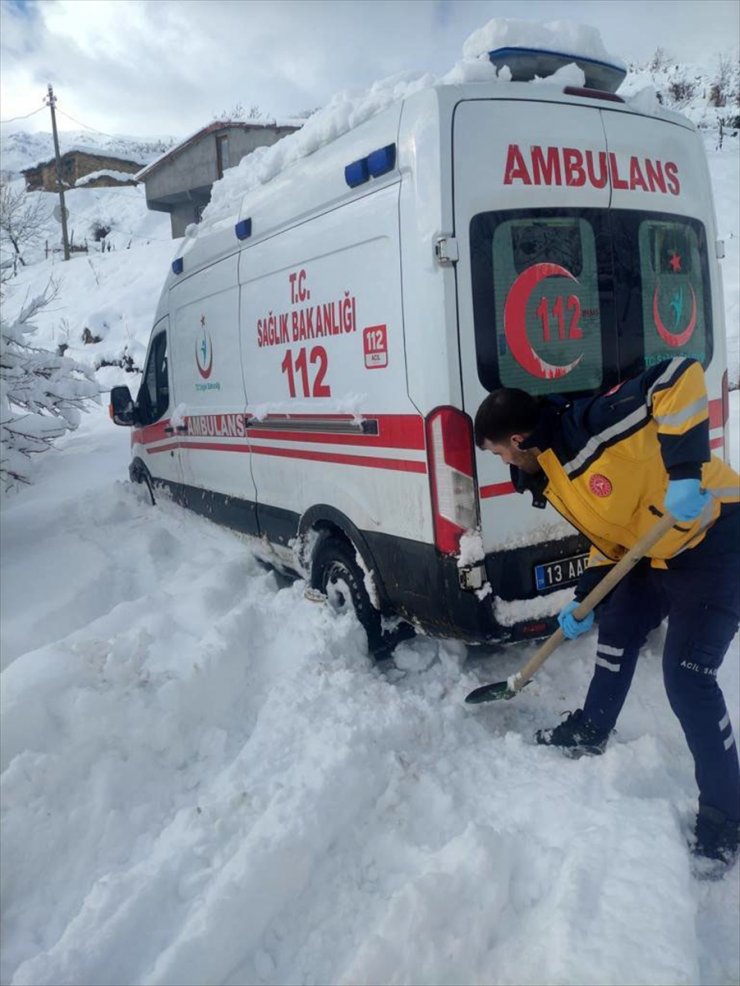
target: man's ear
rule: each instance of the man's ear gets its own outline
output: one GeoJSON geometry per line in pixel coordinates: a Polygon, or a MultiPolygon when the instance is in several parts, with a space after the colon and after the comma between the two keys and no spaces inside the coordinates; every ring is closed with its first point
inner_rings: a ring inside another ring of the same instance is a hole
{"type": "Polygon", "coordinates": [[[518,448],[525,437],[523,434],[514,434],[510,436],[510,440],[515,447],[518,448]]]}

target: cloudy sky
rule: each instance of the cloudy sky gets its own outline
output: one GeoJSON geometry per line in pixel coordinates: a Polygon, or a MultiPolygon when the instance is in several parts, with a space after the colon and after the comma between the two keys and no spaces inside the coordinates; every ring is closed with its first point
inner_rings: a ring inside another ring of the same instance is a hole
{"type": "Polygon", "coordinates": [[[544,21],[570,19],[598,28],[606,49],[628,62],[647,61],[658,46],[680,61],[715,67],[719,55],[737,51],[740,28],[740,4],[735,0],[359,0],[0,0],[1,21],[0,84],[0,117],[10,129],[49,130],[48,110],[17,120],[39,109],[49,80],[57,92],[60,128],[79,131],[81,123],[107,133],[141,136],[184,136],[240,104],[247,110],[255,104],[267,115],[283,119],[324,104],[336,90],[371,84],[375,80],[403,71],[445,73],[460,58],[463,43],[470,33],[493,18],[521,18],[544,21]]]}

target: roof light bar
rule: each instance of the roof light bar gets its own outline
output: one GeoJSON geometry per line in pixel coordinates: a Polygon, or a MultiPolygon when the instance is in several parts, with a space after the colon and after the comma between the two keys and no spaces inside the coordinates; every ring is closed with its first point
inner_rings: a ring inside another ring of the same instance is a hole
{"type": "Polygon", "coordinates": [[[552,75],[559,69],[568,64],[575,63],[584,72],[586,88],[610,92],[615,92],[626,76],[626,68],[620,64],[611,63],[575,53],[560,52],[520,46],[508,46],[493,50],[488,53],[489,60],[499,69],[508,65],[513,81],[530,81],[536,77],[545,78],[552,75]]]}
{"type": "Polygon", "coordinates": [[[236,237],[240,240],[244,240],[252,236],[252,221],[250,217],[245,219],[241,220],[235,224],[235,231],[236,237]]]}
{"type": "Polygon", "coordinates": [[[372,177],[378,177],[393,170],[395,166],[396,148],[395,144],[391,144],[370,153],[367,159],[368,169],[372,177]]]}
{"type": "Polygon", "coordinates": [[[352,189],[368,181],[371,177],[376,178],[393,171],[396,165],[396,146],[394,142],[372,152],[366,157],[353,162],[345,167],[345,181],[352,189]]]}
{"type": "Polygon", "coordinates": [[[179,275],[183,272],[184,266],[183,258],[179,257],[174,260],[171,265],[172,270],[175,275],[179,275]]]}
{"type": "Polygon", "coordinates": [[[347,184],[352,188],[356,187],[368,181],[369,177],[367,159],[365,158],[353,162],[345,167],[345,179],[347,184]]]}

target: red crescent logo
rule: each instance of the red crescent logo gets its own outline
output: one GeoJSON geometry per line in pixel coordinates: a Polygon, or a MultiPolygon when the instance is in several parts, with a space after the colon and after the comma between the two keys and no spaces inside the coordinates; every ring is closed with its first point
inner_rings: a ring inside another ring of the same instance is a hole
{"type": "Polygon", "coordinates": [[[659,311],[658,300],[658,286],[656,282],[653,300],[653,316],[658,334],[668,346],[676,348],[685,345],[691,337],[695,328],[697,319],[697,310],[696,299],[693,287],[689,285],[692,301],[692,305],[689,323],[686,329],[679,334],[672,333],[667,329],[662,321],[659,311]]]}
{"type": "Polygon", "coordinates": [[[195,342],[195,356],[197,368],[199,373],[203,379],[207,379],[210,377],[212,370],[213,355],[212,346],[210,335],[204,332],[200,338],[196,337],[195,342]],[[200,361],[198,347],[201,340],[205,341],[206,337],[208,342],[208,354],[209,358],[207,366],[202,367],[200,361]]]}
{"type": "Polygon", "coordinates": [[[504,329],[506,341],[512,355],[522,368],[531,375],[543,379],[555,379],[562,378],[574,369],[581,361],[583,354],[567,365],[552,364],[545,361],[536,353],[527,336],[526,321],[526,307],[532,292],[538,283],[545,278],[553,276],[565,277],[578,283],[574,275],[560,265],[549,263],[539,263],[528,268],[517,277],[508,293],[504,308],[504,329]]]}

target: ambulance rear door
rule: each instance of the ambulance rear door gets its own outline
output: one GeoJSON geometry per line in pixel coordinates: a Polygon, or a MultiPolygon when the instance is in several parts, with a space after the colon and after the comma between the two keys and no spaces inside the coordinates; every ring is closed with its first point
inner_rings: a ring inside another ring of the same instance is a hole
{"type": "Polygon", "coordinates": [[[611,227],[614,240],[616,310],[623,372],[631,372],[629,352],[637,369],[679,356],[697,359],[705,369],[709,401],[711,451],[726,457],[729,452],[727,445],[726,357],[722,284],[716,253],[716,227],[710,177],[700,136],[686,124],[604,110],[603,119],[612,170],[611,227]]]}
{"type": "MultiPolygon", "coordinates": [[[[536,394],[557,392],[573,395],[598,389],[614,378],[618,363],[617,342],[602,335],[599,281],[603,273],[599,268],[597,240],[604,235],[610,197],[607,151],[600,109],[558,103],[517,100],[471,100],[458,103],[453,117],[454,211],[459,254],[457,278],[462,386],[465,410],[474,418],[478,406],[492,389],[515,386],[536,394]]],[[[508,467],[495,456],[478,450],[477,459],[483,543],[487,554],[576,534],[551,508],[533,511],[531,497],[514,493],[508,467]]],[[[529,570],[521,576],[521,593],[526,596],[530,577],[529,570]]]]}

